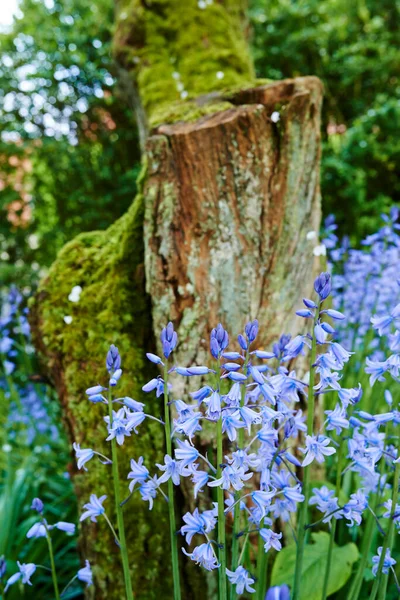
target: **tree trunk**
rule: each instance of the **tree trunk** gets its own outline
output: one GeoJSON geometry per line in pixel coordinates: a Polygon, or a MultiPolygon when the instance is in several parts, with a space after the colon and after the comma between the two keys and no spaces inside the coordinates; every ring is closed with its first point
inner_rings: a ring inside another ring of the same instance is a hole
{"type": "MultiPolygon", "coordinates": [[[[248,318],[259,317],[265,336],[261,341],[265,346],[283,330],[294,330],[293,307],[312,282],[313,254],[305,233],[319,227],[319,135],[322,86],[316,78],[309,77],[257,86],[247,46],[243,3],[233,0],[214,2],[187,0],[183,11],[179,0],[126,0],[118,5],[115,49],[120,74],[136,112],[145,154],[138,194],[129,212],[106,231],[83,234],[65,246],[31,304],[31,321],[34,340],[58,392],[63,408],[64,420],[71,440],[108,454],[101,406],[88,404],[84,391],[88,386],[105,381],[104,358],[110,342],[120,347],[124,372],[118,392],[142,400],[141,386],[155,373],[144,361],[144,352],[154,350],[161,327],[171,318],[177,325],[181,343],[177,355],[182,364],[206,360],[206,341],[209,331],[220,319],[233,335],[240,332],[248,318]],[[75,285],[83,287],[80,302],[72,304],[67,297],[75,285]],[[270,116],[279,112],[279,122],[270,116]],[[68,325],[65,316],[73,317],[68,325]]],[[[125,510],[134,588],[138,599],[171,598],[168,544],[167,509],[161,500],[156,501],[152,512],[135,494],[125,510]]],[[[81,543],[83,554],[95,564],[96,600],[123,598],[119,553],[103,523],[84,525],[81,543]]],[[[163,433],[157,424],[143,424],[138,434],[124,444],[123,485],[125,489],[129,458],[144,455],[148,466],[161,461],[164,450],[163,433]]],[[[73,472],[80,507],[92,493],[106,493],[110,486],[110,468],[92,461],[87,474],[73,472]]],[[[183,596],[186,600],[205,598],[199,570],[186,563],[183,572],[183,596]]],[[[147,409],[155,415],[161,414],[161,404],[146,397],[147,409]]],[[[112,497],[108,498],[108,513],[112,514],[112,497]]]]}

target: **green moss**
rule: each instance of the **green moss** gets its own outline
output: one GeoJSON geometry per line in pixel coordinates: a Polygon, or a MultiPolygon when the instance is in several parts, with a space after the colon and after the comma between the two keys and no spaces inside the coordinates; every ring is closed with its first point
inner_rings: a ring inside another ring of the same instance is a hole
{"type": "MultiPolygon", "coordinates": [[[[124,372],[117,392],[146,402],[150,412],[158,416],[163,410],[157,401],[142,397],[141,387],[153,374],[143,359],[145,350],[152,349],[153,344],[149,300],[144,291],[142,222],[143,218],[143,197],[138,195],[129,211],[107,231],[80,235],[63,249],[40,288],[32,307],[33,320],[40,323],[39,331],[43,339],[36,342],[46,348],[45,362],[61,393],[66,424],[71,436],[71,442],[75,440],[85,447],[93,447],[107,455],[111,450],[105,441],[104,406],[90,404],[85,397],[85,389],[92,384],[107,382],[104,362],[109,343],[117,344],[122,355],[124,372]],[[80,285],[83,289],[79,303],[73,304],[67,298],[74,285],[80,285]],[[72,323],[67,325],[63,319],[67,315],[72,316],[72,323]]],[[[135,590],[140,590],[140,599],[165,598],[165,591],[170,585],[168,562],[165,558],[169,542],[166,505],[160,498],[151,512],[138,494],[134,494],[125,510],[130,559],[135,590]]],[[[84,525],[82,533],[82,547],[85,555],[95,566],[97,584],[96,599],[105,597],[119,599],[123,597],[118,551],[105,524],[100,522],[98,526],[88,523],[84,525]]],[[[162,458],[164,445],[162,429],[156,422],[140,425],[140,435],[132,434],[120,452],[123,494],[128,495],[127,475],[130,457],[138,458],[143,453],[150,468],[162,458]]],[[[84,503],[92,492],[109,495],[105,505],[109,515],[113,514],[110,468],[92,459],[87,473],[77,474],[75,480],[80,506],[84,503]]]]}
{"type": "MultiPolygon", "coordinates": [[[[140,0],[125,0],[119,10],[114,45],[116,55],[136,79],[140,97],[150,123],[159,123],[166,114],[170,123],[174,113],[170,113],[170,106],[176,106],[178,121],[182,116],[183,98],[187,100],[190,113],[190,102],[200,96],[229,89],[240,88],[247,85],[253,85],[255,78],[248,47],[242,27],[242,6],[236,1],[213,2],[204,9],[199,8],[197,0],[187,0],[183,8],[181,0],[158,0],[146,6],[140,0]]],[[[195,109],[189,119],[197,118],[195,109]]]]}

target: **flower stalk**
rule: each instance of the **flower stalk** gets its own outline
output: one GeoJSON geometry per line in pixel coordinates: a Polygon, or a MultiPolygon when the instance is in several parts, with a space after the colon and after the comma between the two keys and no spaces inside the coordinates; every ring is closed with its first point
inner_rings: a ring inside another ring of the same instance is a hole
{"type": "MultiPolygon", "coordinates": [[[[303,563],[304,551],[306,543],[306,528],[309,498],[310,496],[309,484],[310,472],[310,465],[306,465],[303,470],[303,488],[304,500],[299,509],[299,515],[297,539],[297,549],[293,593],[293,600],[299,600],[302,569],[303,563]]],[[[316,343],[316,336],[313,330],[311,354],[310,355],[310,371],[308,391],[307,433],[310,437],[313,433],[314,423],[315,399],[314,391],[315,377],[316,343]]],[[[314,322],[314,329],[319,317],[320,304],[314,322]]]]}
{"type": "MultiPolygon", "coordinates": [[[[132,584],[131,579],[127,549],[125,531],[123,512],[121,505],[120,485],[119,474],[118,455],[116,441],[115,437],[111,439],[112,459],[112,470],[115,502],[119,540],[124,578],[126,597],[127,600],[133,600],[132,584]]],[[[109,410],[110,428],[112,425],[113,420],[112,399],[112,392],[110,387],[108,394],[108,406],[109,410]]]]}
{"type": "MultiPolygon", "coordinates": [[[[167,483],[168,489],[168,504],[170,528],[171,557],[174,593],[174,600],[180,600],[181,596],[180,581],[178,554],[176,532],[176,523],[174,497],[174,485],[171,477],[169,478],[167,483]]],[[[166,364],[164,367],[164,410],[165,432],[166,450],[168,455],[172,457],[171,423],[170,414],[170,408],[168,402],[168,368],[166,364]]]]}

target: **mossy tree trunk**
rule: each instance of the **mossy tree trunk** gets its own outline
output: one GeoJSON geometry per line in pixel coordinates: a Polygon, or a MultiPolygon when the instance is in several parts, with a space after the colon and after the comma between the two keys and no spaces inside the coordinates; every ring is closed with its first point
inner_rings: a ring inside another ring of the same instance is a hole
{"type": "MultiPolygon", "coordinates": [[[[100,406],[87,403],[84,388],[105,381],[104,359],[109,343],[116,343],[122,352],[124,371],[119,392],[142,400],[140,387],[153,374],[144,361],[144,352],[155,348],[159,330],[170,317],[175,321],[181,341],[177,359],[183,363],[205,359],[207,333],[220,320],[236,335],[248,318],[258,317],[266,334],[261,341],[266,345],[283,330],[294,329],[292,310],[299,297],[310,289],[313,265],[312,248],[306,238],[307,231],[318,229],[320,216],[319,195],[319,135],[322,86],[316,78],[304,78],[260,85],[255,79],[246,39],[245,5],[237,0],[211,1],[186,0],[183,8],[180,0],[121,0],[117,7],[115,50],[121,80],[136,111],[144,154],[140,191],[129,212],[106,231],[81,235],[65,246],[42,284],[31,306],[31,321],[35,344],[57,389],[64,411],[64,419],[71,441],[107,453],[106,434],[100,406]],[[73,304],[67,299],[72,287],[82,286],[80,302],[73,304]],[[273,112],[279,113],[280,121],[270,120],[273,112]]],[[[152,511],[135,495],[125,509],[133,581],[137,599],[171,598],[167,513],[164,503],[159,500],[152,511]]],[[[123,598],[119,553],[102,522],[84,526],[81,538],[82,553],[95,564],[96,600],[123,598]]],[[[164,449],[162,432],[157,424],[146,424],[125,444],[124,485],[130,457],[145,456],[148,466],[161,461],[164,449]]],[[[110,486],[109,468],[92,462],[87,474],[73,473],[80,506],[94,493],[106,493],[110,486]]],[[[201,574],[186,564],[183,569],[184,599],[204,598],[204,588],[194,580],[201,574]]],[[[150,412],[161,414],[161,405],[146,397],[150,412]]],[[[112,511],[112,499],[108,499],[108,510],[112,511]]]]}

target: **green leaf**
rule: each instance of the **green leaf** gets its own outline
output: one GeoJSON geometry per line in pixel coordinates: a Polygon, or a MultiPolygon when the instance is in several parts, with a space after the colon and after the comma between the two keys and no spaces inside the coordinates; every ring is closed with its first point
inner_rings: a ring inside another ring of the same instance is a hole
{"type": "MultiPolygon", "coordinates": [[[[313,543],[306,546],[304,551],[300,600],[320,600],[322,592],[330,535],[325,532],[318,532],[311,535],[313,543]]],[[[334,546],[328,587],[328,596],[334,593],[343,587],[351,576],[352,566],[358,559],[359,553],[357,546],[353,543],[349,543],[344,546],[334,546]]],[[[277,556],[272,571],[272,586],[281,585],[285,583],[293,587],[296,558],[296,544],[285,547],[277,556]]]]}

